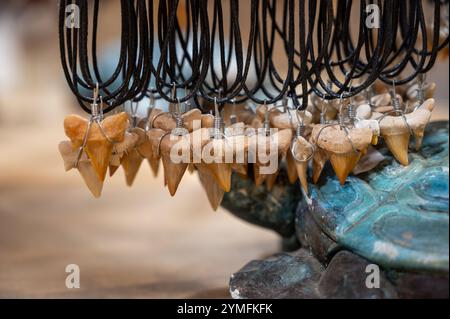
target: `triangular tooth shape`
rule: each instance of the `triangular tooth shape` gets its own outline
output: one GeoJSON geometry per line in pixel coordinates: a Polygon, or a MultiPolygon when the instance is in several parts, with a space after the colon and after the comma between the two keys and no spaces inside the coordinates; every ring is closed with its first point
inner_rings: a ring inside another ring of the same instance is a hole
{"type": "Polygon", "coordinates": [[[158,158],[156,157],[150,157],[152,158],[147,158],[148,162],[155,177],[157,177],[159,170],[159,166],[160,162],[158,158]]]}
{"type": "Polygon", "coordinates": [[[300,180],[300,183],[303,189],[306,194],[309,194],[308,183],[307,179],[307,175],[308,163],[306,162],[296,162],[295,164],[297,173],[300,180]]]}
{"type": "Polygon", "coordinates": [[[384,139],[388,148],[395,158],[404,166],[408,166],[409,162],[408,155],[408,150],[410,138],[410,133],[405,133],[403,134],[387,135],[383,135],[383,139],[384,139]]]}
{"type": "Polygon", "coordinates": [[[106,175],[109,164],[112,151],[112,144],[107,141],[88,141],[85,149],[92,163],[92,165],[101,181],[105,180],[106,175]]]}
{"type": "Polygon", "coordinates": [[[313,182],[315,185],[318,181],[325,165],[328,159],[328,157],[327,153],[323,150],[319,148],[316,149],[318,150],[314,153],[313,160],[313,182]]]}
{"type": "Polygon", "coordinates": [[[101,195],[103,186],[103,182],[99,180],[96,172],[90,162],[84,161],[80,161],[78,164],[78,170],[83,178],[84,181],[90,191],[95,198],[99,198],[101,195]]]}
{"type": "Polygon", "coordinates": [[[125,154],[122,160],[122,167],[123,167],[126,179],[126,182],[128,186],[132,186],[133,183],[136,177],[143,159],[136,149],[134,149],[125,154]]]}
{"type": "Polygon", "coordinates": [[[277,173],[268,175],[267,176],[265,179],[265,184],[266,182],[267,189],[269,192],[272,191],[273,188],[275,184],[276,180],[278,176],[278,171],[277,173]]]}
{"type": "Polygon", "coordinates": [[[113,177],[117,171],[120,166],[110,165],[109,166],[109,173],[110,177],[113,177]]]}
{"type": "Polygon", "coordinates": [[[294,184],[298,177],[296,166],[296,163],[291,152],[289,150],[286,154],[286,163],[288,179],[291,184],[294,184]]]}
{"type": "Polygon", "coordinates": [[[354,152],[346,154],[336,154],[329,151],[330,161],[335,172],[341,184],[344,185],[347,178],[350,173],[354,168],[361,157],[361,153],[354,152]]]}
{"type": "Polygon", "coordinates": [[[169,190],[170,195],[175,197],[176,192],[181,181],[187,169],[188,165],[183,163],[177,164],[173,163],[168,156],[163,155],[162,158],[164,173],[165,182],[169,190]]]}
{"type": "Polygon", "coordinates": [[[171,195],[174,196],[181,181],[188,167],[188,163],[183,156],[188,155],[187,161],[191,158],[190,144],[190,140],[188,135],[182,136],[178,136],[166,135],[161,141],[160,148],[164,171],[164,179],[171,195]],[[173,163],[171,157],[176,155],[181,157],[177,157],[173,163]],[[177,147],[174,150],[173,147],[177,147]]]}
{"type": "MultiPolygon", "coordinates": [[[[92,166],[90,161],[85,153],[83,153],[77,164],[78,164],[77,168],[85,183],[93,195],[93,196],[97,198],[101,196],[103,184],[98,178],[97,174],[92,166]]],[[[75,167],[76,162],[78,155],[78,149],[72,147],[71,142],[66,141],[59,144],[59,150],[65,164],[66,171],[71,169],[75,167]]]]}
{"type": "Polygon", "coordinates": [[[267,176],[267,175],[260,174],[260,168],[258,164],[254,163],[253,165],[253,169],[255,184],[256,187],[258,187],[262,185],[264,181],[267,176]]]}
{"type": "MultiPolygon", "coordinates": [[[[97,173],[97,175],[102,182],[105,179],[113,146],[111,143],[118,143],[124,141],[125,131],[128,126],[128,115],[124,112],[105,118],[101,123],[102,128],[96,123],[92,123],[87,140],[85,150],[91,161],[93,167],[97,173]]],[[[79,147],[83,145],[88,126],[88,120],[76,115],[70,115],[65,118],[64,125],[66,135],[71,139],[72,143],[75,147],[79,147]]]]}
{"type": "Polygon", "coordinates": [[[414,130],[415,144],[415,149],[417,152],[421,149],[423,142],[424,134],[424,130],[416,130],[415,132],[414,130]]]}
{"type": "Polygon", "coordinates": [[[221,187],[223,191],[228,192],[231,190],[231,181],[232,169],[230,164],[226,163],[213,163],[205,165],[215,180],[217,184],[221,187]]]}
{"type": "Polygon", "coordinates": [[[198,171],[198,175],[201,183],[204,189],[208,199],[214,211],[216,211],[220,205],[223,199],[225,193],[222,188],[218,185],[213,177],[204,166],[204,164],[197,165],[198,171]]]}
{"type": "Polygon", "coordinates": [[[63,160],[65,169],[66,172],[74,168],[77,160],[78,152],[72,145],[72,143],[68,141],[63,141],[58,144],[58,149],[63,160]]]}

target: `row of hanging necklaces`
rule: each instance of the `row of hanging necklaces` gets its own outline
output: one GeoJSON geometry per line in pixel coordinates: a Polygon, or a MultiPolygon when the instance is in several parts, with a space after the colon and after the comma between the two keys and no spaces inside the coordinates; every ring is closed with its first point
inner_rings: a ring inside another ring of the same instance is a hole
{"type": "Polygon", "coordinates": [[[68,115],[63,124],[68,141],[60,142],[59,149],[67,170],[77,169],[94,196],[99,198],[107,175],[113,176],[119,167],[123,167],[127,185],[132,185],[143,161],[147,160],[155,176],[162,161],[165,185],[173,197],[186,171],[197,173],[213,208],[218,209],[225,193],[231,191],[231,174],[254,179],[256,186],[266,184],[268,192],[275,185],[280,168],[285,163],[290,183],[299,181],[304,193],[308,195],[308,182],[318,183],[326,162],[330,162],[342,185],[371,147],[384,143],[399,162],[407,167],[410,137],[415,136],[415,151],[420,149],[425,129],[435,105],[433,97],[437,85],[426,82],[426,74],[432,68],[440,52],[448,47],[448,3],[434,1],[432,22],[426,22],[422,1],[382,1],[378,3],[381,17],[378,28],[371,28],[364,23],[368,17],[364,0],[358,9],[349,1],[293,1],[250,0],[249,17],[242,17],[239,0],[229,0],[227,9],[222,7],[222,1],[162,0],[156,5],[151,1],[121,1],[121,44],[117,66],[108,78],[100,70],[97,57],[97,35],[101,9],[100,1],[60,1],[60,44],[63,69],[70,88],[88,117],[68,115]],[[79,7],[80,28],[67,28],[65,8],[74,4],[79,7]],[[355,26],[348,23],[352,15],[359,17],[360,24],[355,26]],[[250,25],[246,34],[240,24],[243,19],[250,25]],[[159,106],[164,99],[170,104],[167,110],[159,106]],[[279,61],[287,62],[287,70],[283,72],[279,61]],[[90,15],[92,18],[92,33],[88,36],[90,15]]]}

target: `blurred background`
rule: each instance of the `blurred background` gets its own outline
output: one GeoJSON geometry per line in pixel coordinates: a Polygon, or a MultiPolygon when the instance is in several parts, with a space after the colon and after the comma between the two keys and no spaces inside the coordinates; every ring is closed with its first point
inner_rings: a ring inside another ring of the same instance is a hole
{"type": "MultiPolygon", "coordinates": [[[[144,162],[133,188],[127,188],[122,170],[106,182],[101,200],[94,200],[76,171],[65,172],[57,147],[58,143],[65,138],[62,124],[65,115],[80,112],[66,84],[59,61],[57,25],[57,0],[1,1],[0,3],[0,148],[2,152],[0,159],[0,297],[7,298],[67,297],[178,298],[203,297],[228,297],[227,287],[230,274],[238,270],[250,260],[271,254],[279,249],[278,237],[273,233],[240,221],[222,209],[213,213],[196,175],[186,174],[174,199],[163,186],[163,177],[154,178],[144,162]],[[79,264],[81,272],[81,289],[67,289],[65,285],[65,267],[69,264],[79,264]]],[[[103,0],[101,12],[100,49],[106,50],[117,41],[120,29],[118,0],[103,0]]],[[[437,82],[437,108],[433,119],[448,119],[448,59],[440,62],[428,76],[428,80],[437,82]]]]}

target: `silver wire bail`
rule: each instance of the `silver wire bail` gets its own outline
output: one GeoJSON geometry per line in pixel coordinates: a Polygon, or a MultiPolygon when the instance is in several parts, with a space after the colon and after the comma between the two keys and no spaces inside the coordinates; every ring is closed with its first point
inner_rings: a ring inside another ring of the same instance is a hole
{"type": "Polygon", "coordinates": [[[403,112],[401,104],[399,99],[397,96],[396,91],[396,87],[395,80],[394,78],[392,82],[393,86],[393,90],[391,91],[391,95],[394,112],[398,115],[403,114],[403,112]]]}
{"type": "Polygon", "coordinates": [[[222,138],[222,134],[221,130],[222,124],[222,120],[220,114],[219,108],[217,102],[217,97],[214,97],[214,113],[215,111],[214,120],[214,133],[213,135],[215,139],[219,139],[222,138]]]}
{"type": "Polygon", "coordinates": [[[344,92],[342,92],[340,96],[340,105],[338,119],[339,126],[343,127],[345,123],[344,123],[343,106],[343,98],[344,92]]]}
{"type": "Polygon", "coordinates": [[[232,125],[237,123],[236,106],[236,100],[234,99],[232,99],[232,111],[230,117],[230,124],[232,125]]]}
{"type": "Polygon", "coordinates": [[[98,81],[93,91],[93,102],[91,105],[91,114],[93,119],[98,119],[98,118],[100,115],[98,100],[99,98],[99,86],[98,81]]]}
{"type": "Polygon", "coordinates": [[[267,102],[268,101],[264,100],[265,113],[264,126],[264,130],[265,136],[269,136],[270,134],[270,126],[269,111],[269,107],[267,106],[267,102]]]}
{"type": "Polygon", "coordinates": [[[418,76],[417,81],[418,83],[418,87],[416,91],[416,97],[420,105],[424,103],[425,101],[425,90],[426,78],[426,74],[422,73],[421,72],[418,76]]]}

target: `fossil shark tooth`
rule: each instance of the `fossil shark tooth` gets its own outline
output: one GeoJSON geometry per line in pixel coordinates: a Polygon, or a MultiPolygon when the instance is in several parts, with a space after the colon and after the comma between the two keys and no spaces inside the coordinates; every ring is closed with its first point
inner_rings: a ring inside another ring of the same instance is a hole
{"type": "Polygon", "coordinates": [[[191,151],[190,148],[190,138],[188,134],[182,136],[166,135],[162,138],[160,148],[161,155],[164,171],[164,177],[171,196],[175,195],[179,185],[187,169],[190,158],[191,151]]]}
{"type": "Polygon", "coordinates": [[[262,184],[267,176],[268,175],[276,174],[276,173],[279,168],[279,158],[284,156],[289,148],[292,138],[292,129],[284,129],[268,136],[265,136],[261,131],[257,134],[253,135],[248,138],[249,150],[250,156],[256,160],[253,166],[254,172],[255,184],[258,186],[262,184]],[[276,163],[272,163],[275,159],[276,163]]]}
{"type": "Polygon", "coordinates": [[[163,130],[159,129],[152,128],[147,132],[147,136],[149,141],[151,145],[151,153],[146,154],[152,156],[148,157],[147,158],[148,162],[155,177],[158,175],[160,164],[161,155],[160,154],[160,148],[161,138],[166,134],[163,130]]]}
{"type": "Polygon", "coordinates": [[[359,161],[362,151],[368,148],[372,141],[373,133],[370,128],[350,128],[347,132],[338,125],[330,126],[317,125],[313,127],[312,140],[315,141],[316,145],[326,152],[329,158],[335,172],[339,179],[342,185],[345,183],[347,177],[359,161]]]}
{"type": "Polygon", "coordinates": [[[261,174],[260,172],[260,168],[258,164],[256,163],[254,163],[253,166],[253,172],[255,184],[256,188],[257,187],[261,186],[264,182],[267,176],[268,175],[261,174]]]}
{"type": "Polygon", "coordinates": [[[298,178],[299,177],[297,171],[296,162],[293,157],[292,153],[288,151],[286,154],[286,167],[287,171],[288,179],[291,184],[294,184],[298,178]]]}
{"type": "Polygon", "coordinates": [[[273,188],[275,184],[277,178],[279,174],[277,173],[269,175],[265,178],[265,182],[267,187],[267,189],[269,192],[272,191],[273,188]]]}
{"type": "Polygon", "coordinates": [[[234,151],[232,145],[228,143],[227,139],[220,139],[212,138],[210,142],[205,145],[203,149],[203,159],[205,156],[205,154],[211,156],[211,160],[205,161],[206,167],[216,182],[225,192],[229,192],[231,189],[231,182],[232,168],[230,163],[233,161],[234,155],[234,151]],[[227,155],[230,160],[226,161],[227,155]]]}
{"type": "Polygon", "coordinates": [[[306,194],[309,193],[307,177],[308,159],[312,158],[314,151],[314,147],[304,138],[300,136],[296,136],[293,142],[293,146],[288,154],[290,153],[295,165],[297,175],[300,180],[301,185],[306,194]]]}
{"type": "Polygon", "coordinates": [[[314,154],[313,159],[313,183],[316,185],[320,177],[324,167],[329,158],[327,153],[321,149],[319,147],[314,154]]]}
{"type": "MultiPolygon", "coordinates": [[[[183,122],[183,127],[187,129],[190,133],[196,128],[194,127],[198,122],[198,126],[200,126],[202,122],[202,115],[200,109],[193,109],[181,115],[183,122]]],[[[167,132],[169,132],[176,128],[176,121],[172,114],[168,113],[164,113],[156,117],[153,122],[153,127],[161,129],[167,132]]]]}
{"type": "MultiPolygon", "coordinates": [[[[99,198],[101,195],[103,186],[103,182],[99,179],[97,174],[90,161],[86,154],[83,152],[78,162],[76,167],[83,179],[86,185],[92,194],[95,198],[99,198]]],[[[66,171],[75,168],[75,164],[77,160],[79,150],[77,148],[73,148],[72,143],[68,141],[64,141],[59,144],[58,148],[61,155],[64,161],[66,171]]]]}
{"type": "Polygon", "coordinates": [[[109,166],[110,178],[116,173],[117,169],[121,166],[123,157],[126,152],[131,151],[135,147],[139,140],[139,135],[131,132],[125,132],[124,138],[123,142],[117,143],[113,146],[113,151],[110,159],[109,166]]]}
{"type": "Polygon", "coordinates": [[[396,159],[404,166],[409,166],[408,150],[410,139],[410,133],[407,127],[401,131],[400,127],[396,132],[386,133],[382,134],[384,140],[388,148],[396,159]]]}
{"type": "MultiPolygon", "coordinates": [[[[299,111],[292,109],[281,110],[275,107],[270,109],[269,113],[269,117],[270,125],[281,130],[284,129],[290,129],[294,130],[298,127],[299,123],[299,119],[303,119],[303,124],[307,126],[312,122],[313,116],[309,111],[299,111]]],[[[264,122],[265,114],[267,111],[268,106],[264,105],[259,105],[256,110],[259,118],[264,122]]]]}
{"type": "Polygon", "coordinates": [[[214,124],[214,116],[210,114],[202,114],[201,117],[201,127],[204,128],[213,128],[214,124]]]}
{"type": "Polygon", "coordinates": [[[126,179],[126,182],[128,186],[132,186],[133,183],[136,177],[140,167],[143,160],[143,158],[138,152],[135,148],[125,154],[122,160],[122,166],[124,170],[126,179]]]}
{"type": "MultiPolygon", "coordinates": [[[[102,127],[101,129],[95,121],[91,126],[86,141],[85,150],[100,180],[103,182],[106,176],[113,147],[113,143],[119,143],[123,141],[126,130],[128,126],[128,115],[123,112],[118,114],[107,117],[100,123],[102,127]]],[[[70,139],[74,147],[81,147],[83,144],[87,130],[89,121],[86,119],[77,115],[70,115],[65,118],[64,123],[65,133],[70,139]]]]}
{"type": "Polygon", "coordinates": [[[214,177],[210,174],[208,169],[206,169],[205,164],[196,164],[198,174],[200,181],[207,196],[208,200],[214,211],[217,211],[223,199],[225,193],[223,189],[217,184],[214,177]]]}
{"type": "Polygon", "coordinates": [[[361,157],[361,153],[357,153],[353,152],[345,154],[337,154],[329,152],[330,161],[335,172],[341,184],[344,185],[347,178],[350,173],[351,173],[361,157]]]}
{"type": "Polygon", "coordinates": [[[151,148],[151,144],[146,133],[143,129],[137,127],[132,129],[131,130],[132,134],[137,135],[138,139],[134,146],[130,149],[125,152],[122,159],[121,163],[124,170],[127,185],[131,187],[136,177],[142,162],[145,156],[139,151],[147,152],[151,148]]]}
{"type": "Polygon", "coordinates": [[[435,99],[427,99],[421,106],[411,113],[406,114],[403,116],[385,116],[380,122],[380,126],[381,134],[386,143],[387,146],[396,159],[403,165],[406,166],[409,164],[408,155],[408,150],[411,131],[414,134],[416,142],[416,150],[419,150],[422,144],[425,129],[430,120],[435,103],[435,99]]]}

